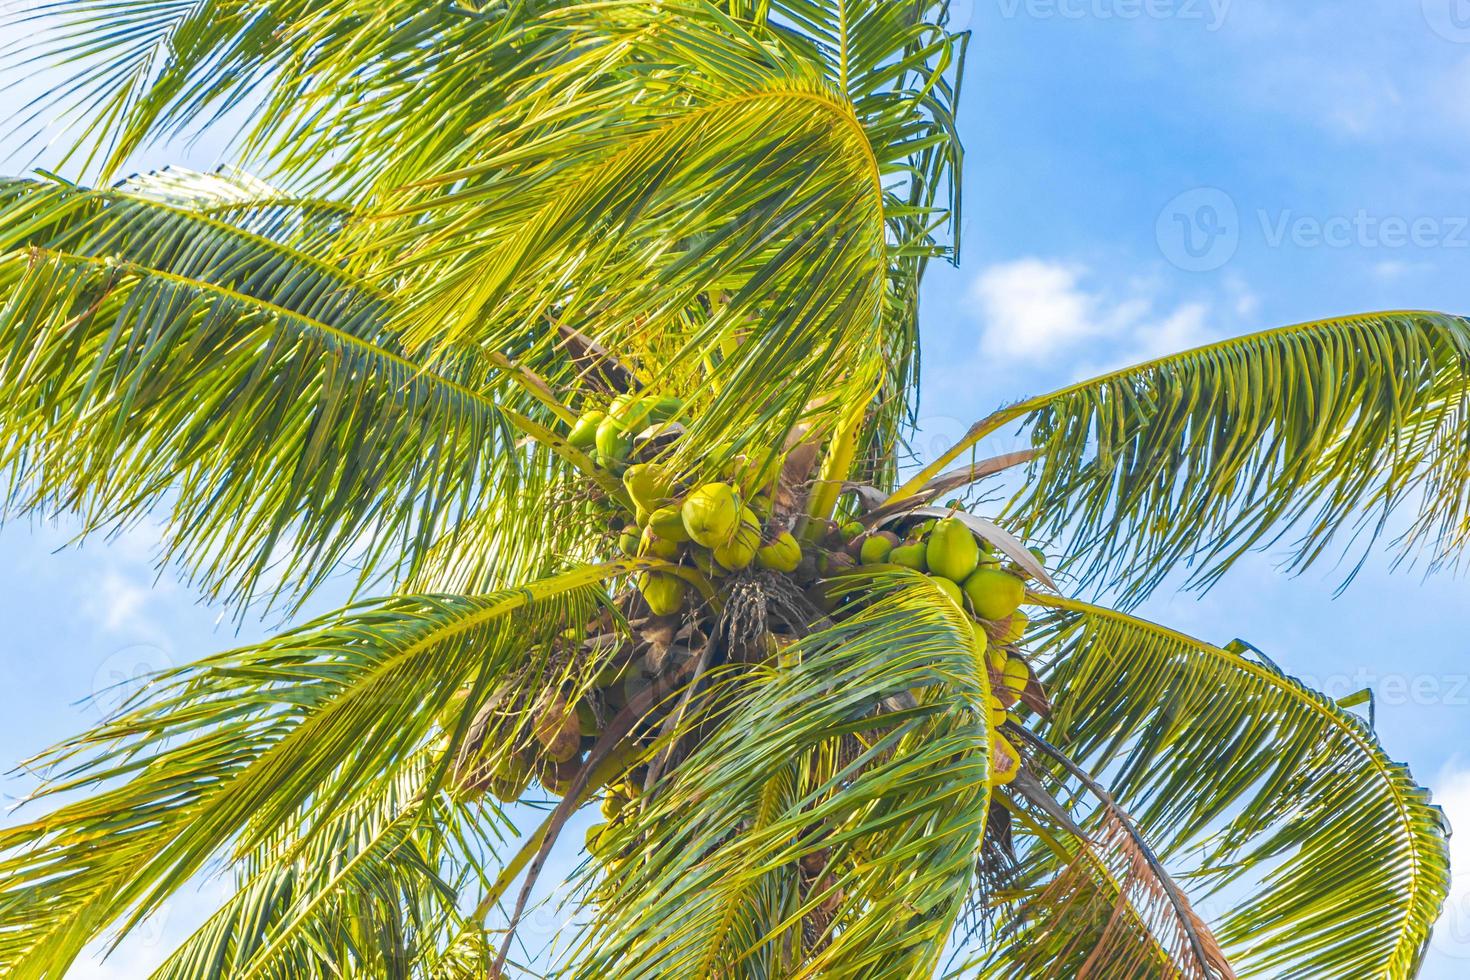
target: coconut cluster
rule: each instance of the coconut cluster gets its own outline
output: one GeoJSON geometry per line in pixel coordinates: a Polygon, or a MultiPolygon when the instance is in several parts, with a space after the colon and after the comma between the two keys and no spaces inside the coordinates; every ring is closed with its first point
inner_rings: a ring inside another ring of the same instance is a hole
{"type": "MultiPolygon", "coordinates": [[[[1025,574],[967,526],[957,500],[941,518],[893,517],[874,530],[862,524],[801,526],[810,474],[794,463],[803,447],[757,455],[730,450],[711,453],[728,461],[712,480],[688,480],[665,462],[682,435],[685,406],[677,399],[619,395],[603,410],[588,411],[572,426],[566,440],[619,480],[627,496],[596,501],[611,545],[628,557],[655,558],[666,564],[643,573],[590,622],[566,632],[547,658],[506,681],[477,713],[455,761],[456,783],[465,794],[489,793],[506,802],[521,798],[533,780],[553,795],[564,796],[591,766],[602,742],[654,746],[676,699],[702,664],[785,662],[788,648],[827,617],[842,619],[845,607],[864,601],[839,583],[856,566],[907,568],[923,573],[972,619],[976,655],[984,658],[991,678],[990,721],[996,730],[1024,698],[1034,704],[1039,687],[1017,646],[1027,627],[1025,574]]],[[[668,748],[657,763],[642,762],[603,789],[603,815],[614,822],[661,774],[675,768],[695,747],[691,736],[668,748]]],[[[997,785],[1013,781],[1021,763],[1019,752],[997,731],[991,761],[991,779],[997,785]]],[[[462,702],[453,704],[441,724],[447,731],[463,711],[462,702]]],[[[595,827],[587,843],[594,856],[601,856],[595,827]]]]}
{"type": "MultiPolygon", "coordinates": [[[[1031,621],[1021,607],[1025,603],[1027,573],[1014,563],[1007,563],[986,540],[980,537],[958,516],[900,522],[897,532],[888,530],[870,531],[858,522],[843,527],[844,554],[860,566],[899,566],[926,574],[936,587],[972,619],[976,653],[986,658],[991,690],[989,703],[992,738],[990,778],[993,785],[1005,785],[1014,780],[1021,766],[1020,753],[997,729],[1008,720],[1021,724],[1011,710],[1040,689],[1028,661],[1018,647],[1031,621]]],[[[963,510],[961,501],[953,500],[946,506],[954,515],[963,510]]],[[[1044,562],[1044,555],[1034,548],[1031,553],[1040,562],[1044,562]]]]}
{"type": "MultiPolygon", "coordinates": [[[[730,591],[736,578],[764,575],[790,576],[802,566],[805,550],[792,532],[793,509],[775,504],[784,454],[756,455],[720,450],[729,459],[715,481],[683,481],[661,461],[682,435],[680,399],[619,396],[604,410],[588,411],[572,427],[566,440],[623,483],[629,506],[607,502],[604,512],[618,551],[629,557],[657,558],[672,568],[641,573],[631,589],[615,597],[613,607],[579,630],[568,631],[566,643],[534,677],[518,676],[502,685],[507,691],[524,691],[520,703],[498,694],[477,715],[457,770],[461,790],[515,801],[534,780],[553,795],[563,795],[608,724],[646,692],[663,684],[662,697],[645,698],[648,714],[629,735],[634,741],[652,737],[671,692],[686,680],[716,625],[716,610],[689,585],[690,580],[711,582],[722,594],[730,591]]],[[[764,635],[737,652],[728,636],[721,655],[756,660],[809,624],[764,617],[764,635]]],[[[641,793],[645,768],[606,788],[605,809],[615,811],[641,793]]],[[[447,730],[463,708],[457,701],[441,724],[447,730]]]]}
{"type": "MultiPolygon", "coordinates": [[[[627,555],[641,557],[652,556],[674,563],[687,562],[707,578],[716,579],[754,567],[791,574],[800,566],[804,552],[799,542],[783,525],[770,523],[770,497],[754,497],[749,506],[738,487],[726,482],[705,483],[692,489],[677,487],[658,463],[632,465],[624,474],[624,482],[636,506],[635,521],[620,533],[620,548],[627,555]]],[[[684,579],[672,573],[648,572],[639,577],[639,589],[654,616],[675,616],[683,608],[688,591],[684,579]]]]}

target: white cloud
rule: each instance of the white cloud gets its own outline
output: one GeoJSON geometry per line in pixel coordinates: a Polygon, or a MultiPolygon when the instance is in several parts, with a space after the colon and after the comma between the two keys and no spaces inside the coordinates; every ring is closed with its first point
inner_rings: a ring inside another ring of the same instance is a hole
{"type": "Polygon", "coordinates": [[[96,584],[96,589],[89,603],[90,612],[98,618],[106,629],[114,632],[137,624],[142,610],[150,597],[149,589],[114,570],[108,570],[101,575],[96,584]]]}
{"type": "Polygon", "coordinates": [[[1436,952],[1458,958],[1470,956],[1470,765],[1455,759],[1444,767],[1435,782],[1434,802],[1442,807],[1454,830],[1450,845],[1452,876],[1452,888],[1433,941],[1436,952]]]}
{"type": "Polygon", "coordinates": [[[1433,268],[1432,264],[1423,262],[1414,262],[1395,259],[1378,261],[1371,268],[1371,273],[1374,278],[1383,283],[1390,283],[1397,282],[1407,277],[1433,268]]]}
{"type": "Polygon", "coordinates": [[[157,599],[174,594],[176,587],[171,578],[158,576],[152,561],[158,552],[162,527],[155,524],[140,524],[96,542],[97,561],[84,583],[83,609],[99,629],[112,633],[160,635],[148,612],[157,599]]]}
{"type": "Polygon", "coordinates": [[[1029,258],[990,267],[977,279],[972,290],[985,322],[982,347],[989,354],[1038,360],[1051,356],[1062,345],[1087,337],[1098,330],[1093,298],[1079,290],[1078,282],[1084,271],[1081,267],[1029,258]]]}
{"type": "MultiPolygon", "coordinates": [[[[1185,302],[1160,310],[1161,282],[1134,280],[1119,295],[1090,284],[1090,271],[1086,266],[1031,257],[989,267],[975,281],[972,292],[982,322],[981,353],[1013,363],[1071,362],[1085,366],[1082,376],[1208,343],[1220,332],[1212,326],[1211,305],[1200,301],[1185,302]]],[[[1238,316],[1255,311],[1256,299],[1238,279],[1230,281],[1222,302],[1238,316]]]]}

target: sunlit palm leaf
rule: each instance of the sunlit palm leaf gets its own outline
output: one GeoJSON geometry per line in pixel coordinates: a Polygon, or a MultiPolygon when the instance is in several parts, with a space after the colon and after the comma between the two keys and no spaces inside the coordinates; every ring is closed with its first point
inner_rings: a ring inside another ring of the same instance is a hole
{"type": "Polygon", "coordinates": [[[973,631],[959,610],[914,575],[879,583],[872,605],[855,617],[799,641],[787,650],[788,667],[762,670],[716,686],[722,695],[714,715],[691,714],[684,729],[716,726],[633,818],[614,824],[601,845],[627,856],[597,892],[598,913],[577,951],[575,976],[923,976],[935,967],[968,891],[988,806],[988,677],[973,649],[973,631]],[[828,862],[813,882],[800,883],[801,861],[822,852],[828,862]],[[803,917],[815,909],[827,925],[803,936],[803,917]],[[843,735],[857,738],[850,753],[841,749],[843,735]]]}
{"type": "Polygon", "coordinates": [[[42,796],[85,788],[93,794],[0,834],[0,966],[10,978],[60,977],[90,936],[117,922],[130,929],[209,861],[227,851],[247,856],[285,836],[304,852],[339,833],[338,814],[385,796],[438,733],[436,718],[458,688],[473,681],[483,690],[504,674],[548,653],[547,644],[571,623],[585,621],[605,580],[649,563],[631,562],[586,568],[514,591],[483,597],[407,597],[354,607],[341,617],[166,674],[118,717],[39,760],[53,771],[42,796]]]}
{"type": "Polygon", "coordinates": [[[1050,664],[1048,684],[1067,693],[1043,729],[1078,762],[1103,777],[1210,919],[1231,962],[1242,977],[1413,977],[1449,886],[1444,819],[1404,767],[1389,760],[1361,719],[1264,665],[1114,611],[1065,600],[1043,599],[1050,612],[1039,652],[1050,664]]]}
{"type": "Polygon", "coordinates": [[[1192,568],[1194,585],[1209,586],[1245,552],[1291,535],[1292,566],[1305,569],[1344,538],[1366,547],[1399,508],[1412,512],[1400,553],[1426,558],[1431,567],[1456,562],[1470,535],[1470,322],[1433,313],[1387,313],[1326,320],[1231,340],[1114,373],[1014,405],[977,424],[956,455],[1012,421],[1026,424],[1038,455],[1024,489],[1009,509],[1019,525],[1033,536],[1058,538],[1080,581],[1136,601],[1181,567],[1192,568]]]}
{"type": "Polygon", "coordinates": [[[241,864],[239,890],[154,973],[155,980],[200,980],[204,978],[337,977],[345,971],[378,976],[430,975],[430,966],[449,954],[470,927],[456,906],[464,877],[494,850],[499,821],[492,810],[458,804],[429,788],[433,773],[432,756],[427,754],[386,785],[382,797],[345,810],[303,846],[290,836],[270,840],[241,864]]]}
{"type": "Polygon", "coordinates": [[[340,231],[340,213],[327,202],[286,202],[247,181],[177,174],[133,184],[189,203],[164,203],[135,191],[93,191],[50,182],[12,181],[0,185],[0,251],[7,251],[3,337],[12,351],[1,408],[12,436],[5,458],[19,462],[16,503],[79,507],[94,524],[125,522],[163,505],[174,512],[169,546],[210,589],[248,598],[263,579],[303,596],[344,556],[358,561],[361,577],[411,575],[429,550],[451,545],[463,523],[514,498],[523,519],[500,522],[495,544],[518,560],[501,562],[499,583],[545,568],[546,555],[573,545],[524,526],[535,501],[570,472],[543,448],[516,450],[508,408],[556,422],[503,359],[442,359],[431,371],[411,358],[391,328],[394,306],[385,293],[334,265],[328,245],[340,231]],[[275,241],[272,233],[296,241],[311,252],[275,241]]]}

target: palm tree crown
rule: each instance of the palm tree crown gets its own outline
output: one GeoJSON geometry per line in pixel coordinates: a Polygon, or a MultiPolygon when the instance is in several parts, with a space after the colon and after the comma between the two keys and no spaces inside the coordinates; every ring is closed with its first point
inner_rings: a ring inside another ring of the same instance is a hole
{"type": "Polygon", "coordinates": [[[1390,513],[1411,508],[1402,553],[1452,565],[1470,534],[1470,321],[1429,312],[1381,313],[1296,325],[1157,360],[1000,409],[928,468],[899,476],[916,393],[918,286],[931,259],[954,259],[961,150],[954,122],[967,36],[949,30],[947,0],[511,0],[477,3],[62,0],[15,19],[27,37],[2,57],[65,63],[70,80],[17,122],[51,111],[71,127],[79,184],[50,174],[0,181],[0,453],[14,510],[76,512],[92,532],[163,514],[167,559],[209,596],[245,613],[298,605],[345,566],[363,598],[331,616],[158,676],[112,719],[45,754],[47,809],[0,833],[0,970],[16,978],[59,978],[94,937],[126,933],[199,873],[225,866],[237,890],[158,970],[158,977],[475,977],[521,970],[511,938],[568,817],[593,802],[603,809],[572,885],[578,916],[550,969],[570,977],[1412,977],[1448,889],[1447,827],[1426,794],[1357,716],[1239,645],[1216,648],[1127,612],[1180,568],[1208,588],[1244,553],[1290,534],[1297,568],[1376,537],[1390,513]],[[140,146],[245,117],[233,149],[244,170],[116,176],[140,146]],[[530,792],[558,801],[518,850],[503,808],[530,792]],[[1008,497],[987,519],[968,510],[1004,474],[1008,497]],[[987,439],[1017,426],[1030,448],[991,456],[987,439]]]}

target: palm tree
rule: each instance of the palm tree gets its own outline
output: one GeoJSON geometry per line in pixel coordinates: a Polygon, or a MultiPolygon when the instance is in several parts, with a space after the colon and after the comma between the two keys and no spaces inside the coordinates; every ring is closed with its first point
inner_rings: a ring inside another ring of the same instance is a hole
{"type": "Polygon", "coordinates": [[[0,449],[13,509],[75,513],[92,533],[163,515],[167,559],[209,597],[247,615],[292,611],[344,567],[359,598],[337,614],[158,676],[112,719],[43,755],[46,808],[0,834],[0,967],[8,978],[59,978],[94,937],[124,934],[204,871],[233,874],[236,891],[161,967],[158,977],[475,977],[519,968],[512,934],[568,817],[596,802],[605,814],[572,881],[577,920],[560,939],[556,974],[580,977],[1408,977],[1415,973],[1448,888],[1447,828],[1426,794],[1347,707],[1306,688],[1243,643],[1217,648],[1129,613],[1168,578],[1207,588],[1250,550],[1285,540],[1298,566],[1363,549],[1395,518],[1405,558],[1453,564],[1470,534],[1470,321],[1428,312],[1381,313],[1302,324],[1164,358],[1003,408],[909,480],[898,475],[916,396],[918,285],[931,259],[953,258],[961,152],[953,121],[967,37],[948,30],[945,0],[465,0],[450,2],[59,0],[17,17],[8,63],[65,64],[69,81],[16,119],[60,111],[89,187],[46,173],[0,185],[0,449]],[[241,171],[115,176],[142,145],[227,124],[241,171]],[[519,848],[504,807],[527,794],[558,801],[519,848]],[[989,453],[1003,428],[1030,442],[1023,452],[989,453]]]}

